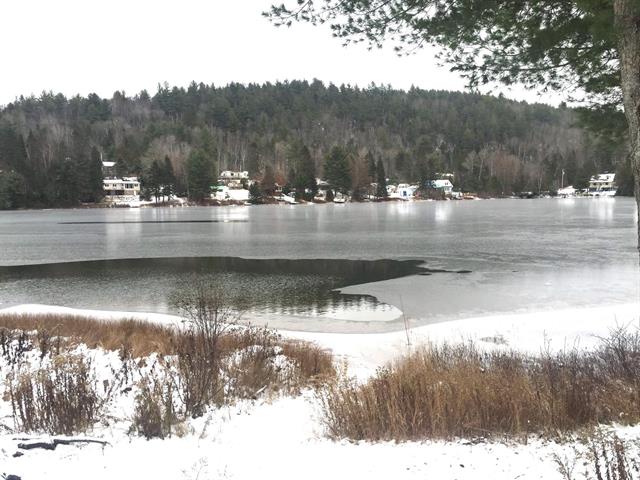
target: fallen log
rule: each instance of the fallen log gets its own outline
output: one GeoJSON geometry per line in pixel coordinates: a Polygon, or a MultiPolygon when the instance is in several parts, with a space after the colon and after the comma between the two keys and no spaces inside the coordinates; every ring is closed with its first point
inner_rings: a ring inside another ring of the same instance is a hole
{"type": "MultiPolygon", "coordinates": [[[[58,445],[69,445],[81,443],[94,443],[103,446],[103,447],[110,444],[105,441],[93,439],[53,439],[52,441],[46,442],[42,441],[30,443],[19,443],[17,448],[24,450],[40,449],[49,450],[55,450],[58,445]]],[[[21,440],[29,440],[27,439],[18,439],[21,440]]]]}

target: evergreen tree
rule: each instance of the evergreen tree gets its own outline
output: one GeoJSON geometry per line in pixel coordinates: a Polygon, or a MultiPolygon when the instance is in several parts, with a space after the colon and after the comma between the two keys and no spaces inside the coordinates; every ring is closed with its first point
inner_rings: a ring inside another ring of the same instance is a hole
{"type": "Polygon", "coordinates": [[[375,159],[373,154],[369,151],[366,156],[366,160],[368,165],[368,172],[370,179],[372,183],[376,181],[377,175],[377,167],[375,159]]]}
{"type": "Polygon", "coordinates": [[[272,6],[269,15],[277,25],[301,21],[318,25],[328,22],[334,35],[346,41],[367,41],[372,46],[380,46],[386,41],[394,42],[397,52],[435,43],[442,47],[441,57],[450,63],[453,69],[467,77],[470,88],[497,82],[508,85],[516,83],[560,90],[571,88],[585,93],[586,99],[591,100],[594,117],[606,117],[613,121],[597,123],[607,125],[604,134],[609,135],[610,125],[617,123],[623,110],[627,123],[618,126],[627,130],[632,170],[634,174],[638,221],[638,246],[640,250],[640,110],[638,106],[640,97],[640,0],[634,0],[405,0],[327,0],[322,2],[291,2],[291,8],[284,4],[272,6]]]}
{"type": "Polygon", "coordinates": [[[265,168],[262,180],[260,184],[262,191],[265,195],[272,196],[275,191],[275,177],[273,169],[270,165],[266,165],[265,168]]]}
{"type": "Polygon", "coordinates": [[[250,185],[249,190],[249,203],[254,204],[262,204],[264,201],[262,190],[260,186],[256,181],[250,185]]]}
{"type": "Polygon", "coordinates": [[[156,204],[161,194],[164,177],[162,169],[159,164],[157,160],[154,160],[151,165],[145,178],[145,183],[150,193],[154,198],[156,204]]]}
{"type": "Polygon", "coordinates": [[[288,154],[289,158],[289,162],[293,165],[292,174],[293,178],[291,183],[296,192],[296,198],[302,198],[309,200],[313,198],[317,192],[317,183],[315,175],[315,166],[309,150],[300,140],[294,142],[290,145],[288,154]]]}
{"type": "Polygon", "coordinates": [[[23,176],[13,170],[8,172],[0,172],[0,209],[14,209],[24,206],[26,185],[23,176]]]}
{"type": "Polygon", "coordinates": [[[325,158],[324,169],[325,177],[331,188],[342,193],[347,193],[351,186],[352,182],[350,168],[350,156],[348,151],[342,146],[334,146],[325,158]]]}
{"type": "Polygon", "coordinates": [[[61,205],[66,206],[76,205],[79,201],[81,188],[80,178],[78,172],[78,164],[69,157],[65,157],[64,160],[58,162],[55,167],[55,171],[54,184],[56,201],[61,205]]]}
{"type": "Polygon", "coordinates": [[[203,151],[195,149],[191,153],[187,161],[187,183],[189,199],[196,201],[201,201],[210,197],[211,186],[214,180],[212,163],[208,158],[203,151]]]}
{"type": "Polygon", "coordinates": [[[87,172],[89,196],[90,196],[90,201],[99,202],[104,195],[103,176],[102,160],[98,149],[94,146],[91,150],[90,162],[88,167],[89,171],[87,172]]]}
{"type": "Polygon", "coordinates": [[[388,194],[387,189],[386,176],[384,167],[382,159],[378,158],[376,166],[376,181],[377,185],[376,190],[376,198],[387,198],[388,194]]]}
{"type": "Polygon", "coordinates": [[[169,156],[165,156],[161,171],[162,195],[166,197],[168,201],[176,192],[176,178],[171,161],[169,156]]]}
{"type": "Polygon", "coordinates": [[[333,202],[334,198],[334,193],[332,189],[330,187],[326,192],[326,199],[325,197],[326,202],[333,202]]]}

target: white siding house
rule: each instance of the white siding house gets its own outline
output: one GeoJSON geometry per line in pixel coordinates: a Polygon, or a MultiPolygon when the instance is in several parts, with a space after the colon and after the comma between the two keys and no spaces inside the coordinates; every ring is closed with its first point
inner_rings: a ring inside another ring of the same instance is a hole
{"type": "Polygon", "coordinates": [[[444,195],[451,195],[453,190],[453,186],[450,180],[448,179],[440,179],[438,180],[433,180],[431,183],[432,188],[443,191],[444,195]]]}
{"type": "Polygon", "coordinates": [[[103,181],[103,187],[105,194],[105,201],[109,203],[120,204],[127,204],[140,201],[140,183],[137,177],[125,177],[121,178],[105,178],[103,181]]]}
{"type": "Polygon", "coordinates": [[[591,177],[589,184],[588,194],[591,196],[614,196],[617,191],[617,186],[615,183],[615,173],[606,173],[597,175],[591,177]]]}
{"type": "Polygon", "coordinates": [[[244,182],[248,182],[249,176],[248,171],[223,171],[219,176],[218,180],[219,184],[224,185],[230,188],[241,188],[244,182]]]}

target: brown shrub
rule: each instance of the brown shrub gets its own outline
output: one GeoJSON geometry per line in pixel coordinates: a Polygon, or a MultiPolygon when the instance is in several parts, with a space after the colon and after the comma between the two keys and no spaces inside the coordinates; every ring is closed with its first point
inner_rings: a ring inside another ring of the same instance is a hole
{"type": "Polygon", "coordinates": [[[313,386],[335,376],[333,358],[330,352],[313,343],[283,337],[275,331],[266,328],[252,327],[244,327],[229,331],[225,337],[222,346],[226,356],[236,355],[235,362],[231,362],[229,376],[234,379],[235,395],[241,398],[252,398],[257,391],[271,386],[275,389],[289,393],[297,393],[302,387],[313,386]],[[276,358],[280,355],[286,359],[286,364],[276,358]]]}
{"type": "Polygon", "coordinates": [[[161,354],[170,354],[172,341],[177,331],[170,326],[156,324],[149,322],[131,319],[115,320],[99,320],[88,317],[60,314],[1,314],[0,319],[0,333],[4,329],[11,331],[19,330],[27,332],[36,332],[41,341],[38,342],[40,350],[51,348],[51,343],[55,343],[54,337],[61,337],[69,341],[86,344],[90,348],[102,348],[106,350],[117,351],[124,347],[130,350],[133,357],[142,357],[155,352],[161,354]]]}
{"type": "MultiPolygon", "coordinates": [[[[69,315],[0,315],[0,351],[14,364],[19,364],[25,353],[37,346],[41,359],[50,356],[55,365],[60,353],[79,343],[119,352],[123,365],[120,373],[126,381],[134,378],[136,366],[132,360],[157,352],[165,376],[163,382],[148,378],[140,382],[133,418],[132,431],[149,438],[170,436],[173,423],[181,416],[199,417],[209,406],[226,404],[236,398],[252,398],[265,391],[294,393],[304,386],[315,384],[319,378],[333,374],[332,358],[329,353],[310,343],[284,339],[271,330],[236,326],[237,313],[229,307],[218,289],[196,284],[195,288],[175,295],[173,301],[187,321],[180,328],[133,320],[104,321],[69,315]]],[[[79,388],[78,395],[85,395],[86,377],[79,375],[80,386],[70,383],[63,369],[60,373],[44,371],[37,374],[25,374],[10,386],[14,416],[23,429],[64,433],[85,428],[93,419],[79,411],[81,404],[69,406],[75,399],[73,389],[79,388]],[[70,418],[55,419],[59,409],[77,416],[77,423],[73,424],[70,418]],[[46,376],[51,373],[55,385],[47,384],[46,376]]],[[[96,414],[94,405],[87,396],[85,405],[92,415],[96,414]]]]}
{"type": "MultiPolygon", "coordinates": [[[[0,314],[0,354],[14,358],[20,357],[27,351],[32,349],[34,341],[42,352],[56,354],[63,350],[59,341],[85,344],[90,348],[100,347],[106,350],[123,352],[128,356],[136,358],[155,353],[162,355],[175,355],[183,346],[185,331],[173,327],[140,320],[125,319],[121,320],[99,320],[89,317],[59,314],[0,314]],[[35,332],[36,337],[32,343],[26,332],[35,332]]],[[[312,343],[283,337],[272,330],[253,327],[226,328],[217,336],[216,345],[220,357],[227,357],[233,352],[254,345],[264,344],[267,337],[269,346],[281,346],[284,354],[294,362],[299,369],[300,380],[305,384],[326,376],[333,376],[334,370],[331,352],[312,343]]]]}
{"type": "Polygon", "coordinates": [[[316,382],[335,377],[336,372],[334,366],[333,357],[330,351],[319,346],[313,343],[291,339],[286,339],[282,341],[283,354],[295,363],[301,382],[305,385],[316,382]]]}
{"type": "Polygon", "coordinates": [[[90,362],[79,356],[60,356],[52,359],[51,365],[33,372],[15,372],[9,377],[8,392],[12,406],[15,423],[24,431],[43,431],[52,434],[62,434],[69,435],[85,431],[92,426],[97,419],[102,402],[97,392],[96,382],[90,362]]]}
{"type": "Polygon", "coordinates": [[[26,352],[30,351],[33,347],[31,340],[25,332],[20,330],[11,330],[0,326],[0,353],[10,366],[14,366],[20,363],[26,352]]]}
{"type": "MultiPolygon", "coordinates": [[[[312,344],[283,338],[272,330],[234,325],[234,312],[223,304],[215,291],[208,293],[182,296],[181,310],[189,320],[179,328],[135,320],[119,320],[105,321],[70,315],[0,315],[0,353],[6,357],[10,365],[19,365],[27,352],[35,348],[39,348],[41,361],[46,356],[53,358],[77,344],[85,344],[91,348],[100,347],[107,350],[118,351],[122,364],[120,381],[130,382],[135,378],[136,364],[133,360],[157,352],[167,377],[163,389],[170,388],[180,412],[169,411],[168,399],[159,394],[157,383],[141,383],[132,430],[147,437],[171,435],[170,426],[165,417],[180,415],[195,417],[202,415],[209,406],[228,403],[236,398],[252,398],[265,390],[295,394],[303,387],[314,385],[322,378],[333,375],[332,357],[330,353],[312,344]],[[279,354],[286,355],[286,361],[275,361],[279,354]]],[[[14,413],[25,425],[36,424],[37,413],[32,413],[23,401],[14,404],[14,413]]],[[[31,376],[24,386],[24,395],[20,397],[22,390],[14,388],[17,398],[27,398],[28,392],[27,385],[35,385],[31,376]]]]}
{"type": "Polygon", "coordinates": [[[640,405],[637,378],[630,374],[622,359],[637,358],[639,342],[627,342],[615,337],[626,333],[614,332],[608,342],[613,342],[620,347],[615,355],[610,353],[607,341],[596,352],[582,353],[575,351],[531,357],[513,352],[482,353],[472,345],[448,346],[433,346],[421,349],[379,370],[373,378],[362,385],[344,377],[323,389],[321,395],[325,421],[330,436],[363,440],[406,440],[413,439],[490,436],[498,434],[525,435],[532,432],[553,434],[575,430],[581,427],[614,421],[633,422],[640,420],[640,405]]]}
{"type": "Polygon", "coordinates": [[[164,379],[160,379],[156,377],[140,380],[139,386],[140,388],[135,400],[134,412],[131,431],[145,437],[146,439],[157,438],[164,439],[172,435],[174,425],[178,422],[178,418],[175,409],[173,401],[173,383],[164,379]]]}
{"type": "Polygon", "coordinates": [[[596,434],[589,442],[589,453],[588,457],[590,470],[592,470],[593,478],[600,480],[632,480],[640,478],[640,463],[637,456],[629,453],[629,445],[615,434],[611,435],[596,434]]]}

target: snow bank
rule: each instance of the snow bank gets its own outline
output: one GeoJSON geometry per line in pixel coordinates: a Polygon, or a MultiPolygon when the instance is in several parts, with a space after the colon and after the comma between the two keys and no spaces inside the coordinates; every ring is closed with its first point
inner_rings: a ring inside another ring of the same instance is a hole
{"type": "MultiPolygon", "coordinates": [[[[413,347],[430,342],[459,342],[472,341],[487,347],[508,348],[531,353],[538,353],[542,349],[558,350],[565,348],[589,348],[598,342],[598,337],[606,336],[610,330],[620,326],[640,326],[640,303],[539,312],[521,313],[483,317],[477,317],[417,327],[410,327],[406,330],[387,333],[358,334],[305,332],[301,331],[280,331],[287,336],[311,341],[332,350],[335,355],[347,361],[351,372],[358,377],[365,377],[374,372],[377,367],[397,357],[413,347]]],[[[28,304],[2,309],[0,313],[56,313],[86,316],[107,320],[113,319],[132,318],[174,325],[181,323],[179,317],[165,314],[132,312],[119,312],[75,309],[64,307],[28,304]]]]}
{"type": "MultiPolygon", "coordinates": [[[[305,479],[316,480],[365,478],[371,480],[405,479],[409,480],[440,479],[475,480],[479,479],[508,480],[561,479],[553,456],[573,458],[575,453],[571,444],[560,445],[551,442],[533,441],[526,445],[497,442],[441,441],[396,443],[335,442],[322,438],[322,431],[317,419],[317,408],[309,395],[296,398],[283,398],[270,403],[246,403],[221,409],[214,414],[194,422],[195,433],[179,438],[146,441],[137,437],[129,437],[114,430],[110,437],[107,429],[103,435],[111,445],[60,446],[54,451],[32,450],[17,458],[12,457],[18,443],[9,435],[0,435],[0,471],[20,475],[23,479],[62,478],[66,480],[150,478],[157,480],[196,479],[250,479],[255,478],[289,480],[305,479]]],[[[638,436],[638,429],[625,429],[622,434],[626,436],[638,436]]]]}
{"type": "MultiPolygon", "coordinates": [[[[129,418],[114,419],[89,434],[110,443],[105,446],[94,444],[62,445],[51,451],[37,449],[23,452],[22,456],[14,457],[21,436],[9,433],[12,423],[7,403],[0,410],[0,473],[18,475],[24,479],[55,478],[76,479],[151,478],[159,480],[276,478],[283,480],[303,478],[321,480],[346,478],[389,479],[481,479],[506,480],[561,479],[554,457],[566,458],[577,465],[575,449],[585,449],[577,443],[557,444],[533,439],[527,445],[502,442],[440,441],[396,443],[336,442],[325,439],[318,403],[310,391],[301,396],[279,398],[270,403],[262,401],[242,401],[235,405],[211,411],[205,417],[190,421],[189,429],[183,437],[149,441],[127,434],[129,418]]],[[[639,322],[639,304],[476,318],[421,327],[398,332],[372,335],[298,332],[282,332],[288,335],[317,342],[347,359],[355,373],[367,376],[376,367],[407,350],[407,336],[412,346],[428,341],[460,341],[472,340],[491,347],[516,349],[535,352],[546,346],[552,349],[577,346],[586,348],[596,343],[596,335],[606,335],[610,328],[639,322]]],[[[103,312],[36,305],[24,305],[0,311],[19,313],[66,313],[91,316],[105,320],[124,317],[174,323],[180,319],[167,315],[120,312],[103,312]]],[[[618,428],[618,433],[626,437],[639,437],[640,428],[618,428]]],[[[117,362],[117,354],[104,352],[104,361],[117,362]]]]}
{"type": "Polygon", "coordinates": [[[55,314],[81,316],[95,318],[101,320],[134,319],[173,325],[178,324],[182,321],[180,317],[172,315],[156,313],[118,311],[107,311],[84,309],[80,309],[58,306],[35,304],[24,304],[16,306],[0,309],[0,314],[4,313],[11,314],[55,314]]]}
{"type": "Polygon", "coordinates": [[[598,342],[598,337],[606,336],[612,329],[622,326],[640,326],[640,303],[599,307],[513,314],[484,317],[478,317],[417,327],[391,333],[353,334],[302,332],[281,332],[287,335],[315,342],[332,350],[335,354],[346,359],[353,374],[359,377],[370,375],[380,365],[392,360],[415,346],[431,342],[444,342],[455,343],[473,341],[482,346],[490,347],[507,348],[530,353],[538,353],[543,349],[555,351],[567,348],[590,348],[598,342]]]}

